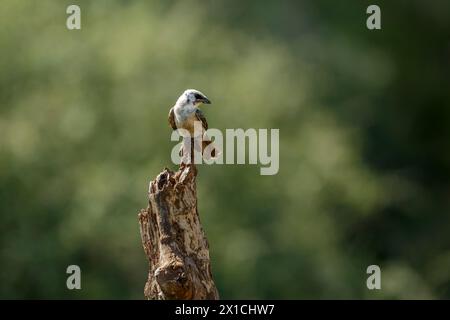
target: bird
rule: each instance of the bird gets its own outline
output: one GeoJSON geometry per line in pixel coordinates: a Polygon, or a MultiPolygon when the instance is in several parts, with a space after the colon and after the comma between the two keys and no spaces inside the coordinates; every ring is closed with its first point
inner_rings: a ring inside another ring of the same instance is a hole
{"type": "MultiPolygon", "coordinates": [[[[218,157],[219,151],[214,145],[209,155],[203,154],[204,149],[212,143],[213,143],[204,132],[208,129],[208,124],[206,118],[203,113],[199,108],[200,105],[205,104],[212,104],[205,94],[195,89],[186,89],[180,96],[173,107],[169,110],[168,121],[170,126],[173,130],[182,129],[189,131],[190,136],[184,138],[192,138],[190,139],[198,138],[198,134],[201,134],[202,141],[201,148],[202,156],[207,159],[218,157]],[[195,126],[194,128],[195,121],[201,122],[201,132],[194,132],[195,126]]],[[[180,151],[180,155],[183,156],[183,147],[180,151]]],[[[194,147],[199,147],[194,143],[194,147]]]]}

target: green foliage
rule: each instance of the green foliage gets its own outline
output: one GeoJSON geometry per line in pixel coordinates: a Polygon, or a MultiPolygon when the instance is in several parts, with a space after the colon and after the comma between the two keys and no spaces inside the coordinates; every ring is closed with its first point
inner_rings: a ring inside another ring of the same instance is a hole
{"type": "Polygon", "coordinates": [[[277,176],[260,176],[258,167],[249,165],[201,166],[198,180],[200,216],[211,246],[212,270],[222,298],[450,298],[450,202],[450,133],[448,36],[450,31],[448,2],[378,2],[382,9],[382,31],[368,31],[365,26],[367,2],[291,1],[77,1],[82,11],[82,30],[69,32],[65,26],[67,1],[23,1],[3,0],[0,5],[0,281],[0,298],[142,298],[148,267],[140,241],[136,212],[146,205],[147,183],[165,166],[175,167],[170,160],[170,129],[166,121],[169,108],[185,88],[198,88],[214,102],[204,110],[211,128],[280,128],[280,170],[277,176]],[[65,270],[72,263],[82,267],[82,291],[67,291],[65,270]],[[366,290],[366,267],[377,263],[382,269],[382,291],[366,290]]]}

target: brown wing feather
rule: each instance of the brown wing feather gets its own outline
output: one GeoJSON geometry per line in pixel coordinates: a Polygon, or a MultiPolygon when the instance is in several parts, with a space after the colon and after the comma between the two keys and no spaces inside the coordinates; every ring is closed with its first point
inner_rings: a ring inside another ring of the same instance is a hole
{"type": "Polygon", "coordinates": [[[169,112],[168,119],[168,121],[173,130],[177,130],[176,122],[175,121],[174,108],[171,108],[169,112]]]}
{"type": "Polygon", "coordinates": [[[203,116],[203,112],[199,109],[197,109],[195,114],[197,119],[202,122],[202,127],[203,125],[204,130],[208,130],[208,124],[206,119],[204,115],[203,116]]]}

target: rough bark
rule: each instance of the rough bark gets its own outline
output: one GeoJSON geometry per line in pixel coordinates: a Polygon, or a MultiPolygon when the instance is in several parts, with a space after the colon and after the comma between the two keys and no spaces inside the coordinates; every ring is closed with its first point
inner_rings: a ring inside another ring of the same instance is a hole
{"type": "Polygon", "coordinates": [[[147,209],[142,209],[139,215],[140,230],[143,247],[149,261],[149,270],[148,279],[145,285],[144,294],[147,299],[219,299],[218,292],[212,277],[209,254],[209,246],[200,222],[197,208],[196,181],[197,172],[194,165],[183,165],[177,172],[173,172],[166,168],[155,180],[150,182],[149,189],[149,204],[147,209]]]}

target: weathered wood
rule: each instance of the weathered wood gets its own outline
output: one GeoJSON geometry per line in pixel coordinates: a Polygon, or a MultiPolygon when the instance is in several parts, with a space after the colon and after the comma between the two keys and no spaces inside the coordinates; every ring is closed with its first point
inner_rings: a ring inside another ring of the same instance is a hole
{"type": "Polygon", "coordinates": [[[209,254],[209,246],[200,222],[197,208],[196,181],[197,172],[194,165],[182,165],[177,172],[173,172],[166,168],[155,180],[150,182],[149,189],[149,204],[147,209],[142,209],[139,215],[140,230],[143,247],[149,261],[149,270],[148,279],[145,286],[144,294],[147,299],[219,299],[218,292],[212,277],[209,254]]]}

